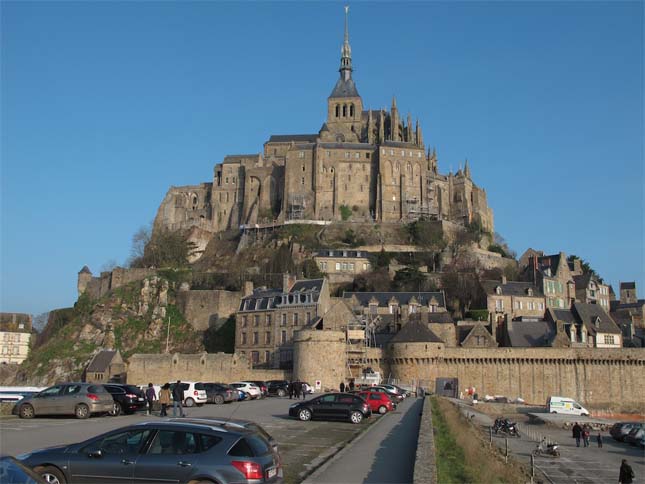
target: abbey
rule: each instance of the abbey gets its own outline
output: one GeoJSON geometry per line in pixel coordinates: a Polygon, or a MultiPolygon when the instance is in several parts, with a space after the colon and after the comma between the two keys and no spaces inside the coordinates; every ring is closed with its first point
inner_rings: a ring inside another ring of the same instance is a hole
{"type": "Polygon", "coordinates": [[[390,222],[412,220],[422,217],[449,221],[464,225],[476,222],[489,232],[494,232],[492,210],[488,207],[485,190],[476,186],[472,180],[468,162],[454,174],[443,175],[439,173],[436,151],[426,148],[419,122],[413,123],[409,113],[406,119],[401,115],[393,98],[390,111],[366,109],[352,76],[352,59],[346,13],[344,40],[341,51],[340,76],[327,100],[327,118],[317,134],[271,135],[260,154],[230,155],[215,167],[213,181],[193,186],[171,187],[158,210],[154,227],[175,230],[197,227],[210,232],[217,232],[249,224],[278,223],[290,220],[344,220],[390,222]]]}

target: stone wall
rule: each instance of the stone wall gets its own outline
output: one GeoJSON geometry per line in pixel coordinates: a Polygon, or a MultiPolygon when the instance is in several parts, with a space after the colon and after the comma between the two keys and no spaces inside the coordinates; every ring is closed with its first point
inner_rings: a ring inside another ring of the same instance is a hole
{"type": "Polygon", "coordinates": [[[130,269],[117,267],[110,271],[103,272],[97,277],[93,277],[91,273],[87,272],[83,272],[79,273],[78,290],[79,296],[86,292],[92,299],[98,299],[106,295],[110,291],[135,281],[143,280],[146,277],[157,274],[155,269],[141,268],[132,268],[130,269]]]}
{"type": "Polygon", "coordinates": [[[176,299],[177,305],[180,310],[186,319],[196,330],[203,331],[214,325],[217,329],[224,324],[228,317],[236,312],[239,306],[242,295],[242,293],[237,291],[213,290],[189,290],[178,292],[176,299]]]}
{"type": "Polygon", "coordinates": [[[394,378],[406,383],[418,381],[431,390],[437,377],[458,378],[460,390],[474,386],[479,394],[504,395],[511,398],[521,397],[529,403],[544,404],[550,395],[568,396],[588,405],[601,407],[642,406],[645,401],[645,349],[515,348],[482,349],[468,348],[438,348],[437,344],[414,343],[388,345],[386,359],[383,364],[394,378]]]}
{"type": "Polygon", "coordinates": [[[437,480],[436,471],[434,436],[432,420],[432,410],[430,398],[424,398],[423,407],[418,438],[413,481],[414,484],[436,484],[437,480]]]}
{"type": "Polygon", "coordinates": [[[257,380],[290,379],[290,373],[283,370],[262,370],[252,369],[249,361],[244,357],[237,354],[217,353],[212,354],[203,353],[199,354],[135,354],[130,357],[127,373],[127,382],[136,385],[151,383],[161,384],[178,380],[189,381],[216,382],[223,382],[228,383],[240,380],[257,380]]]}
{"type": "Polygon", "coordinates": [[[319,380],[323,389],[328,388],[338,388],[341,381],[345,381],[347,369],[345,333],[341,331],[319,331],[306,329],[295,332],[293,340],[294,355],[293,370],[293,375],[296,379],[308,382],[312,385],[319,380]]]}

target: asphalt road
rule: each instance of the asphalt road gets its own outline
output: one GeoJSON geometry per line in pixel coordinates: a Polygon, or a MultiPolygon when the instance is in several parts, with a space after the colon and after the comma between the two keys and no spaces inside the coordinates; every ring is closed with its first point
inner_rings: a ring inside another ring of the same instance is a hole
{"type": "Polygon", "coordinates": [[[304,484],[339,483],[349,484],[358,483],[412,483],[417,443],[423,400],[412,397],[403,401],[394,412],[382,417],[383,421],[379,422],[363,434],[351,446],[344,450],[308,478],[304,484]]]}
{"type": "MultiPolygon", "coordinates": [[[[238,418],[252,420],[260,424],[279,442],[286,483],[300,482],[303,477],[364,430],[383,417],[377,416],[365,420],[359,425],[337,421],[320,421],[302,422],[288,417],[288,407],[293,401],[288,398],[279,398],[275,397],[256,401],[249,401],[220,405],[209,404],[202,407],[184,408],[185,412],[191,417],[201,417],[238,418]]],[[[24,420],[14,416],[0,419],[0,455],[15,455],[44,447],[79,442],[110,430],[159,417],[155,416],[147,417],[144,413],[126,416],[112,417],[93,417],[84,421],[68,417],[54,418],[39,418],[24,420]]]]}

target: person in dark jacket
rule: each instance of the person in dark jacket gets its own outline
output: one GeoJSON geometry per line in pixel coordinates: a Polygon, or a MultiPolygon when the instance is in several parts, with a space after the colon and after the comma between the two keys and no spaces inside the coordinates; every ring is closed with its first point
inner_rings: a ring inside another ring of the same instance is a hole
{"type": "Polygon", "coordinates": [[[596,438],[598,446],[598,448],[602,448],[603,446],[603,438],[600,431],[599,431],[597,436],[596,438]]]}
{"type": "Polygon", "coordinates": [[[577,447],[580,447],[580,442],[582,435],[582,427],[576,422],[572,428],[573,438],[575,438],[577,447]]]}
{"type": "Polygon", "coordinates": [[[179,409],[180,415],[181,417],[185,417],[185,413],[184,413],[182,405],[183,397],[183,391],[181,381],[178,379],[172,391],[173,401],[173,417],[177,417],[177,409],[179,409]]]}
{"type": "Polygon", "coordinates": [[[345,384],[346,383],[342,382],[340,384],[340,391],[342,394],[345,390],[345,384]]]}
{"type": "Polygon", "coordinates": [[[151,415],[152,413],[153,407],[153,403],[157,396],[154,388],[152,383],[149,383],[145,393],[145,395],[147,402],[147,415],[151,415]]]}
{"type": "Polygon", "coordinates": [[[620,469],[619,478],[619,484],[631,484],[635,476],[634,472],[630,465],[628,465],[626,459],[623,459],[620,469]]]}
{"type": "Polygon", "coordinates": [[[289,394],[289,398],[292,399],[294,395],[294,386],[293,382],[290,382],[287,387],[288,392],[289,394]]]}
{"type": "Polygon", "coordinates": [[[302,383],[298,381],[294,383],[294,393],[296,398],[299,399],[301,395],[302,387],[302,383]]]}

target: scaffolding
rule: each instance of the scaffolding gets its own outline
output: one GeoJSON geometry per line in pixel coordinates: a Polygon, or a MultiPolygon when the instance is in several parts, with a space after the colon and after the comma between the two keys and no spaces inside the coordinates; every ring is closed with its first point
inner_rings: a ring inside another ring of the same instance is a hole
{"type": "Polygon", "coordinates": [[[406,216],[409,221],[414,221],[420,219],[426,219],[437,220],[439,214],[437,209],[433,203],[435,197],[434,194],[434,187],[432,181],[428,179],[425,199],[428,203],[423,203],[415,196],[405,200],[405,208],[406,216]]]}
{"type": "Polygon", "coordinates": [[[368,348],[376,347],[376,343],[375,334],[378,323],[378,316],[367,315],[363,315],[347,326],[346,335],[346,347],[347,379],[355,379],[360,378],[368,362],[368,348]]]}
{"type": "Polygon", "coordinates": [[[295,194],[289,196],[288,212],[287,216],[289,220],[300,220],[304,219],[304,214],[306,207],[306,203],[304,194],[295,194]]]}

